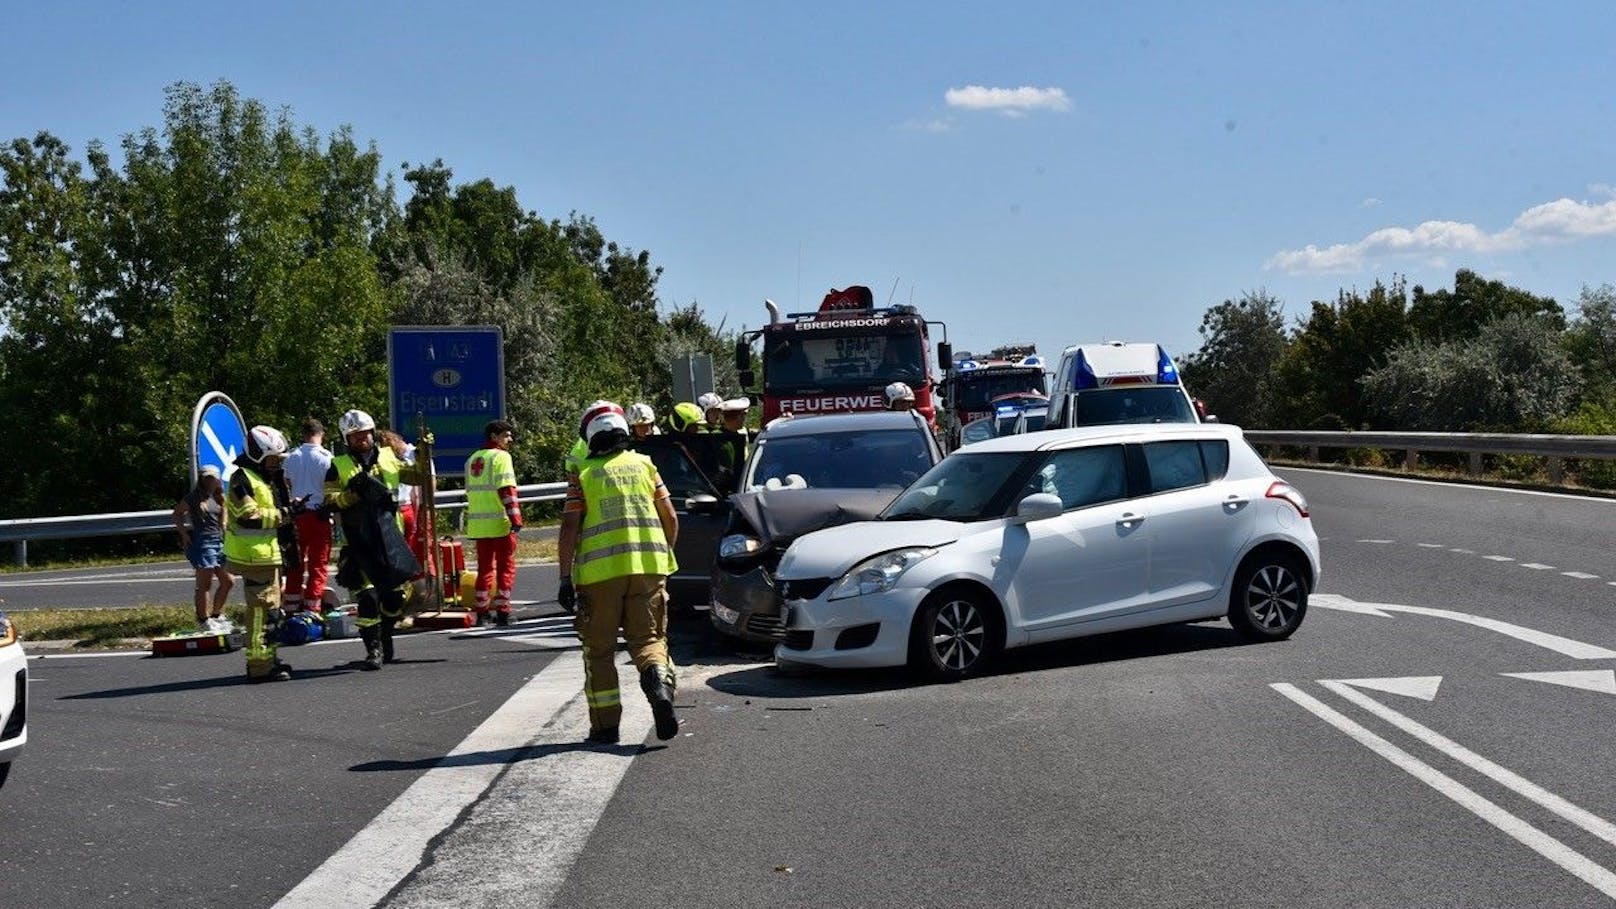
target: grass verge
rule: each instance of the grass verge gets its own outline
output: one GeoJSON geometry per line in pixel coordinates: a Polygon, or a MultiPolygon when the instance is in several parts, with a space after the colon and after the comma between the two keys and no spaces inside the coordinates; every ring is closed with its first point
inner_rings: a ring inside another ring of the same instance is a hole
{"type": "MultiPolygon", "coordinates": [[[[196,625],[193,605],[149,604],[130,608],[46,608],[12,611],[7,614],[18,628],[24,640],[73,640],[80,649],[105,649],[124,646],[127,640],[161,637],[177,631],[192,631],[196,625]]],[[[242,619],[242,608],[227,608],[226,613],[239,624],[242,619]]]]}
{"type": "MultiPolygon", "coordinates": [[[[554,539],[531,540],[519,538],[516,555],[518,561],[556,561],[558,553],[558,541],[554,539]]],[[[468,547],[467,558],[468,568],[474,567],[475,561],[475,543],[468,547]]]]}

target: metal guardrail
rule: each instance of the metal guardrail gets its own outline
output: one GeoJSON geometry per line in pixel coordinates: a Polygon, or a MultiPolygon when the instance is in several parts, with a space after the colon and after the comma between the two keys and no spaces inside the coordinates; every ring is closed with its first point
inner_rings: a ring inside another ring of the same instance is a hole
{"type": "MultiPolygon", "coordinates": [[[[128,535],[157,532],[172,532],[174,528],[172,510],[160,510],[92,515],[0,520],[0,543],[13,543],[15,564],[24,568],[27,563],[27,543],[31,540],[56,540],[128,535]]],[[[559,501],[565,497],[566,483],[518,485],[518,500],[523,503],[559,501]]],[[[464,490],[448,490],[435,493],[435,503],[440,510],[451,511],[466,508],[466,494],[464,490]]]]}
{"type": "Polygon", "coordinates": [[[1510,454],[1545,457],[1550,482],[1557,486],[1564,481],[1564,459],[1616,460],[1616,436],[1473,433],[1343,431],[1245,430],[1248,441],[1262,445],[1306,448],[1309,460],[1319,460],[1319,450],[1327,448],[1374,448],[1405,451],[1404,467],[1412,469],[1418,466],[1420,451],[1469,454],[1469,473],[1480,475],[1485,454],[1510,454]]]}

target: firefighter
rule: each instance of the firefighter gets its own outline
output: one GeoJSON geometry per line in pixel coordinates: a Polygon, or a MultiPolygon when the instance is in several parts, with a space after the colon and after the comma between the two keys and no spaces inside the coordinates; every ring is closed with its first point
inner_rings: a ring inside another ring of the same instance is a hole
{"type": "Polygon", "coordinates": [[[407,582],[372,577],[387,568],[406,579],[420,570],[404,542],[401,517],[397,512],[397,489],[401,482],[424,487],[429,477],[424,465],[404,464],[390,447],[377,445],[375,422],[368,413],[355,409],[344,413],[338,423],[348,451],[333,458],[325,480],[325,508],[339,512],[347,546],[339,568],[338,580],[355,593],[358,607],[357,626],[367,651],[361,669],[378,671],[384,663],[395,662],[393,631],[403,614],[407,582]],[[402,553],[390,550],[377,551],[381,544],[373,542],[366,553],[348,552],[361,540],[374,538],[373,527],[363,526],[369,518],[373,525],[381,513],[399,530],[398,543],[406,547],[402,553]],[[385,487],[386,498],[365,495],[367,477],[385,487]],[[414,565],[407,572],[404,560],[414,565]]]}
{"type": "Polygon", "coordinates": [[[225,503],[224,553],[229,567],[242,576],[246,606],[246,674],[250,683],[290,680],[291,667],[277,659],[276,630],[280,617],[281,579],[281,554],[277,529],[293,520],[303,509],[301,500],[289,506],[278,506],[270,476],[278,470],[289,449],[284,435],[278,430],[261,424],[249,430],[246,451],[236,458],[225,503]]]}
{"type": "Polygon", "coordinates": [[[889,384],[885,389],[885,395],[887,402],[887,409],[891,411],[910,411],[914,409],[916,400],[913,390],[905,383],[900,381],[889,384]]]}
{"type": "Polygon", "coordinates": [[[517,493],[515,472],[509,448],[514,436],[512,423],[496,419],[485,426],[485,446],[468,457],[465,468],[467,499],[467,537],[475,541],[477,565],[475,608],[478,624],[486,624],[490,611],[490,587],[494,588],[492,601],[493,621],[500,626],[509,626],[512,590],[515,581],[517,538],[523,524],[517,493]]]}
{"type": "Polygon", "coordinates": [[[559,541],[560,586],[556,600],[568,611],[574,613],[585,666],[585,691],[590,717],[589,743],[606,744],[618,742],[621,701],[615,655],[620,627],[654,715],[657,738],[665,741],[677,734],[678,722],[674,712],[675,670],[667,648],[666,577],[677,568],[673,550],[679,526],[668,492],[650,458],[627,450],[629,430],[622,412],[606,411],[592,418],[585,427],[590,457],[569,484],[559,541]]]}
{"type": "Polygon", "coordinates": [[[630,429],[631,434],[634,440],[641,440],[660,433],[655,424],[656,417],[654,409],[647,403],[635,403],[629,407],[626,416],[630,429]]]}
{"type": "Polygon", "coordinates": [[[715,392],[709,391],[699,396],[696,403],[703,415],[704,426],[703,430],[709,432],[719,432],[722,419],[722,407],[725,400],[715,392]]]}
{"type": "Polygon", "coordinates": [[[702,432],[704,428],[702,409],[697,404],[690,402],[681,402],[674,407],[668,418],[670,427],[675,434],[690,434],[702,432]]]}
{"type": "Polygon", "coordinates": [[[582,464],[589,456],[585,433],[589,421],[598,414],[614,410],[619,416],[623,414],[622,408],[614,402],[598,400],[586,407],[580,420],[578,437],[563,460],[564,472],[569,478],[576,475],[582,464]]]}

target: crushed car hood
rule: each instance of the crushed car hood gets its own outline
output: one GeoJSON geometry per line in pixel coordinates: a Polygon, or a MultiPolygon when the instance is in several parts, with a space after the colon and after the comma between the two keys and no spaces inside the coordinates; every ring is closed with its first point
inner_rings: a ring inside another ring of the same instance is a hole
{"type": "Polygon", "coordinates": [[[762,545],[784,547],[797,537],[816,530],[873,518],[889,505],[901,490],[895,489],[853,489],[807,488],[803,489],[765,489],[736,494],[731,499],[734,508],[757,533],[762,545]]]}
{"type": "Polygon", "coordinates": [[[798,538],[788,549],[776,573],[777,578],[788,580],[840,577],[858,563],[881,553],[909,547],[939,547],[954,543],[967,533],[984,526],[940,520],[916,521],[871,521],[831,528],[798,538]]]}

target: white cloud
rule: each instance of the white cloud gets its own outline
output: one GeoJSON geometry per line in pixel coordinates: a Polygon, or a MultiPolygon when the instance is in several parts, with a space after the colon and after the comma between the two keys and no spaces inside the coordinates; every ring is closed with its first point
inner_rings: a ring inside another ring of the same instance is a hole
{"type": "Polygon", "coordinates": [[[1369,208],[1377,206],[1383,203],[1381,199],[1374,197],[1367,197],[1360,202],[1360,207],[1365,208],[1369,208]]]}
{"type": "Polygon", "coordinates": [[[943,117],[928,119],[911,119],[901,124],[901,129],[933,133],[943,133],[952,131],[955,125],[952,118],[943,117]]]}
{"type": "Polygon", "coordinates": [[[1340,272],[1360,269],[1372,258],[1391,256],[1436,258],[1447,254],[1485,254],[1515,251],[1600,236],[1616,235],[1616,198],[1600,204],[1563,198],[1526,209],[1506,229],[1490,233],[1472,223],[1449,221],[1428,221],[1411,228],[1389,227],[1372,232],[1357,242],[1279,251],[1263,267],[1291,272],[1340,272]]]}
{"type": "Polygon", "coordinates": [[[1616,198],[1616,185],[1602,182],[1596,182],[1588,185],[1587,189],[1590,195],[1611,198],[1616,198]]]}
{"type": "Polygon", "coordinates": [[[1044,110],[1060,112],[1071,110],[1072,104],[1064,90],[1058,87],[1038,88],[1030,86],[1023,86],[1016,88],[992,88],[975,85],[970,85],[963,88],[949,88],[943,97],[949,107],[971,110],[988,110],[997,111],[1008,116],[1023,116],[1031,111],[1044,110]]]}

